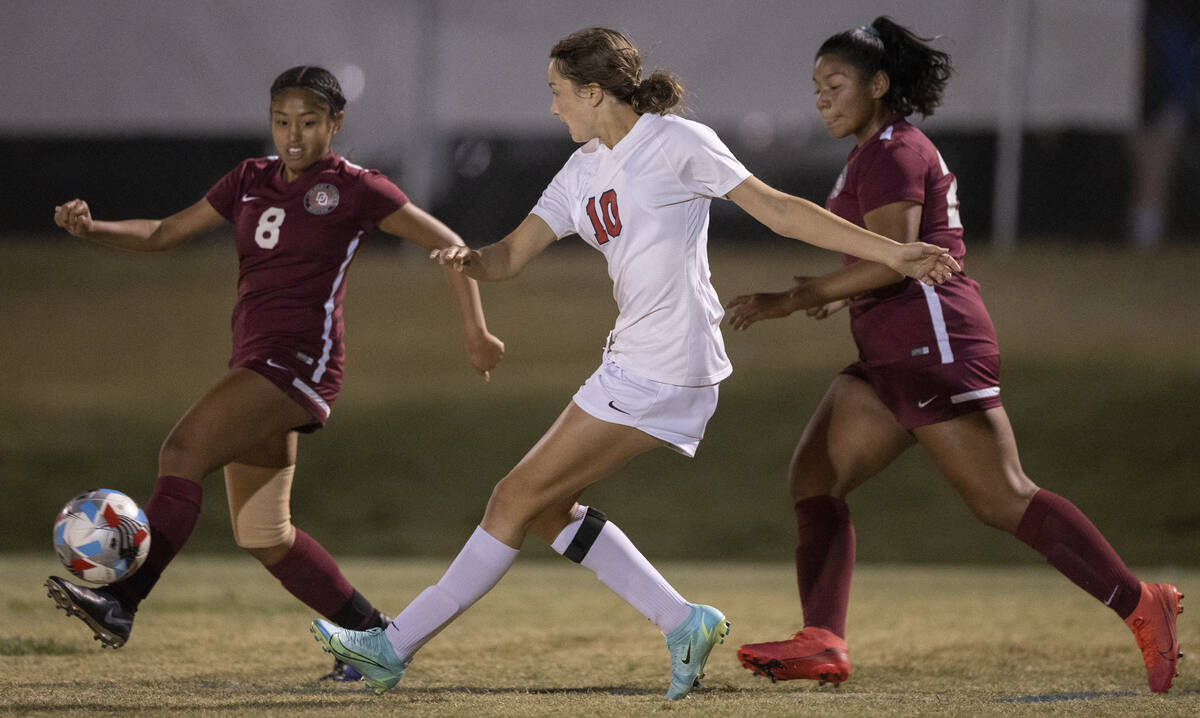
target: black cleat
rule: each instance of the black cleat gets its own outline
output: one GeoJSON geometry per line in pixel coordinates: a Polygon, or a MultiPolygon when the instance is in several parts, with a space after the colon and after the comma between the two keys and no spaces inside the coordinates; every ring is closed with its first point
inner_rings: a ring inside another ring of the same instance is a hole
{"type": "Polygon", "coordinates": [[[321,677],[321,681],[328,680],[334,682],[354,682],[362,680],[362,675],[354,667],[349,665],[338,659],[335,659],[332,670],[327,674],[321,677]]]}
{"type": "Polygon", "coordinates": [[[95,640],[99,640],[102,646],[117,649],[125,644],[131,632],[135,612],[129,609],[103,587],[93,589],[74,584],[56,576],[51,576],[44,583],[50,598],[70,616],[77,616],[93,630],[95,640]]]}

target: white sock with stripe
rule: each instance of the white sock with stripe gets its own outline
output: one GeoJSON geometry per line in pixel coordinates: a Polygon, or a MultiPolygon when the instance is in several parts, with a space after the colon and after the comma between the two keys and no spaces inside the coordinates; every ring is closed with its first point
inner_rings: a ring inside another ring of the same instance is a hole
{"type": "Polygon", "coordinates": [[[385,628],[385,634],[399,657],[408,662],[416,652],[455,618],[467,609],[494,587],[512,565],[519,551],[494,538],[480,527],[476,527],[475,531],[439,581],[422,592],[385,628]]]}
{"type": "MultiPolygon", "coordinates": [[[[600,581],[655,624],[666,635],[689,618],[690,606],[684,599],[649,562],[615,524],[605,519],[598,533],[578,563],[594,571],[600,581]]],[[[560,554],[566,555],[585,520],[586,507],[578,507],[577,518],[565,527],[552,543],[552,548],[560,554]]]]}

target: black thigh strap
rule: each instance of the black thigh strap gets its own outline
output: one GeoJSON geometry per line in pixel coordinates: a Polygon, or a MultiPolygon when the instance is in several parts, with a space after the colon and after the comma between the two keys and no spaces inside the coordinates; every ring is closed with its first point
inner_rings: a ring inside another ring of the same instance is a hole
{"type": "Polygon", "coordinates": [[[595,541],[607,520],[605,514],[589,506],[573,540],[563,555],[567,558],[577,563],[581,563],[595,541]]]}

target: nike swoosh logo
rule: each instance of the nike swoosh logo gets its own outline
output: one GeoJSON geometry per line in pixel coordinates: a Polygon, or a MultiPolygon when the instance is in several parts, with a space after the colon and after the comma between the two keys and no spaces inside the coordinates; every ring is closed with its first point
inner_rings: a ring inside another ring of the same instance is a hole
{"type": "MultiPolygon", "coordinates": [[[[608,404],[609,407],[621,413],[628,415],[630,413],[621,409],[615,405],[613,401],[610,401],[608,404]]],[[[689,651],[690,653],[690,646],[689,651]]]]}
{"type": "Polygon", "coordinates": [[[1170,649],[1177,644],[1177,635],[1171,611],[1173,601],[1166,604],[1160,603],[1160,608],[1163,613],[1165,621],[1170,628],[1170,643],[1167,650],[1156,649],[1160,656],[1169,661],[1175,661],[1178,657],[1178,653],[1170,649]]]}
{"type": "Polygon", "coordinates": [[[252,196],[244,194],[242,197],[242,202],[247,202],[257,200],[262,198],[256,196],[252,196]]]}
{"type": "Polygon", "coordinates": [[[123,625],[129,622],[128,621],[119,616],[115,616],[114,614],[118,607],[110,605],[105,615],[104,620],[107,623],[113,625],[123,625]]]}
{"type": "MultiPolygon", "coordinates": [[[[702,616],[701,620],[700,631],[707,639],[711,640],[711,634],[712,632],[706,624],[702,616]]],[[[689,638],[689,644],[687,654],[680,662],[686,665],[690,663],[690,660],[692,648],[692,644],[689,638]]]]}
{"type": "Polygon", "coordinates": [[[919,409],[920,408],[924,408],[938,397],[935,394],[935,396],[923,401],[918,401],[917,405],[919,409]]]}
{"type": "Polygon", "coordinates": [[[271,359],[267,359],[266,362],[269,366],[282,370],[286,370],[288,368],[275,362],[271,359]]]}
{"type": "Polygon", "coordinates": [[[343,659],[349,659],[367,665],[373,666],[382,669],[388,668],[373,658],[349,649],[340,639],[335,636],[330,638],[329,645],[335,649],[335,655],[343,659]],[[332,643],[335,638],[337,640],[337,644],[332,643]]]}

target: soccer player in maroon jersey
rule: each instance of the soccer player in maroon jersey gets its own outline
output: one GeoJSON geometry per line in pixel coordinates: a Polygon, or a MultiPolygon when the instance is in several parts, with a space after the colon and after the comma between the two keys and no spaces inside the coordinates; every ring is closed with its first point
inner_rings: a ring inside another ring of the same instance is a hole
{"type": "MultiPolygon", "coordinates": [[[[816,277],[801,277],[788,291],[738,296],[729,303],[731,327],[743,331],[758,320],[782,317],[799,310],[819,319],[848,306],[859,359],[834,379],[799,440],[788,472],[799,534],[796,567],[804,627],[789,640],[741,646],[738,657],[748,669],[776,680],[807,678],[838,683],[850,674],[844,626],[855,554],[855,535],[845,497],[915,443],[921,443],[939,470],[982,522],[1010,533],[1039,552],[1065,576],[1112,609],[1129,625],[1144,656],[1151,691],[1168,691],[1180,651],[1174,626],[1181,596],[1173,585],[1140,583],[1092,523],[1071,502],[1034,484],[1021,468],[1013,432],[1000,399],[998,340],[975,281],[962,273],[935,287],[913,282],[880,265],[845,257],[841,269],[816,277]]],[[[928,137],[904,119],[912,113],[933,114],[951,71],[950,57],[884,16],[870,24],[829,37],[817,52],[813,74],[818,109],[832,137],[855,137],[856,143],[827,200],[827,208],[843,218],[901,242],[921,241],[945,247],[962,264],[965,251],[954,177],[928,137]]]]}
{"type": "MultiPolygon", "coordinates": [[[[335,76],[320,67],[300,66],[280,74],[270,89],[270,123],[278,156],[245,160],[227,174],[198,203],[164,219],[138,219],[110,222],[93,219],[85,201],[75,199],[55,208],[55,222],[74,236],[130,251],[164,251],[228,222],[234,223],[239,264],[237,303],[233,312],[233,348],[228,373],[189,409],[167,437],[159,453],[159,474],[145,510],[151,524],[151,549],[145,564],[128,579],[92,590],[51,576],[45,585],[60,607],[89,625],[103,645],[119,649],[129,637],[135,612],[191,533],[201,507],[202,478],[223,466],[235,539],[301,601],[339,625],[359,629],[387,624],[388,620],[348,582],[321,544],[291,524],[289,502],[299,434],[324,426],[342,383],[344,277],[363,237],[374,228],[410,240],[429,251],[463,244],[454,231],[413,204],[384,174],[356,166],[331,151],[332,139],[343,123],[345,99],[335,76]]],[[[460,311],[470,362],[485,379],[503,356],[503,343],[487,331],[476,283],[458,272],[445,272],[460,311]]]]}

